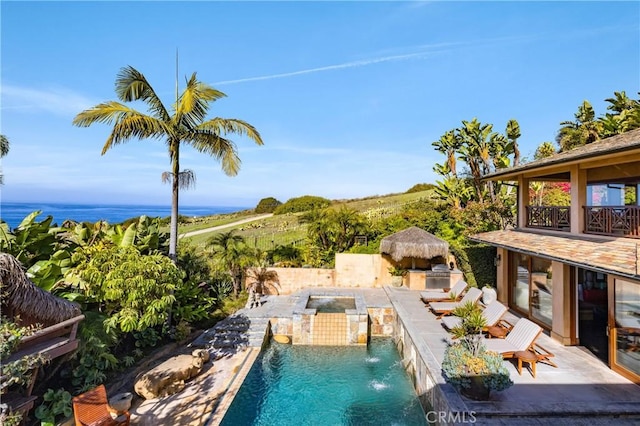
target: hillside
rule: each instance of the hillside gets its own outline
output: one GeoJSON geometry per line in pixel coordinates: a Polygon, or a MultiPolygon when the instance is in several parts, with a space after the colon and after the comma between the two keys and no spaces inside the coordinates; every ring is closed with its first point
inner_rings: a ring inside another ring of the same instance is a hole
{"type": "MultiPolygon", "coordinates": [[[[239,235],[243,236],[248,244],[269,250],[277,245],[295,244],[304,240],[306,233],[306,225],[299,222],[299,218],[302,213],[277,215],[250,222],[227,227],[222,230],[214,231],[185,238],[193,244],[202,245],[217,232],[226,232],[232,229],[236,229],[239,235]]],[[[330,208],[338,208],[345,206],[356,210],[373,220],[383,218],[394,214],[404,206],[418,200],[432,197],[432,191],[423,191],[411,193],[393,194],[346,200],[333,200],[330,208]]],[[[181,235],[188,232],[210,228],[228,224],[259,215],[250,210],[246,211],[195,218],[186,219],[178,228],[181,235]]]]}

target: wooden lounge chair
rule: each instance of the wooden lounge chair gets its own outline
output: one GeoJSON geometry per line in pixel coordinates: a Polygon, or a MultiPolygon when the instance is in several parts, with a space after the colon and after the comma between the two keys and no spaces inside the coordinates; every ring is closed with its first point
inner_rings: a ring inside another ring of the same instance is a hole
{"type": "Polygon", "coordinates": [[[76,426],[129,426],[130,414],[128,411],[118,414],[109,405],[106,392],[104,385],[99,386],[73,398],[73,407],[75,423],[76,426]]]}
{"type": "Polygon", "coordinates": [[[431,302],[429,305],[432,310],[437,314],[439,319],[446,315],[449,315],[452,311],[458,307],[470,302],[474,304],[479,300],[482,295],[482,291],[475,287],[471,287],[460,301],[456,302],[431,302]]]}
{"type": "Polygon", "coordinates": [[[450,290],[438,289],[424,291],[420,293],[421,299],[426,303],[437,301],[441,301],[450,300],[453,295],[453,300],[458,300],[468,285],[465,281],[459,280],[450,290]]]}
{"type": "MultiPolygon", "coordinates": [[[[501,317],[508,311],[507,307],[497,300],[491,303],[482,311],[482,315],[486,321],[485,330],[490,327],[498,326],[501,322],[501,317]]],[[[450,316],[442,318],[442,325],[449,330],[450,330],[461,324],[462,320],[460,317],[454,316],[450,316]]]]}
{"type": "Polygon", "coordinates": [[[505,359],[512,358],[520,358],[524,353],[527,363],[532,355],[535,359],[532,364],[533,374],[535,378],[535,362],[541,362],[546,363],[554,367],[558,367],[550,358],[554,357],[553,353],[536,343],[536,340],[542,332],[542,328],[528,319],[520,318],[516,323],[505,339],[484,339],[483,342],[487,350],[500,353],[505,359]]]}

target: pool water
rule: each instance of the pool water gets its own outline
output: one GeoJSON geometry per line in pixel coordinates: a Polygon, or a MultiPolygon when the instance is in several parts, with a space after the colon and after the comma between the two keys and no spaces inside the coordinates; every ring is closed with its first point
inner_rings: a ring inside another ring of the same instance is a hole
{"type": "Polygon", "coordinates": [[[320,313],[340,313],[345,312],[346,309],[356,309],[355,300],[353,297],[309,297],[306,307],[310,309],[316,309],[320,313]]]}
{"type": "Polygon", "coordinates": [[[372,338],[368,347],[343,346],[339,347],[282,345],[274,342],[259,355],[220,425],[226,426],[273,425],[283,426],[290,425],[426,425],[425,415],[391,339],[372,338]]]}

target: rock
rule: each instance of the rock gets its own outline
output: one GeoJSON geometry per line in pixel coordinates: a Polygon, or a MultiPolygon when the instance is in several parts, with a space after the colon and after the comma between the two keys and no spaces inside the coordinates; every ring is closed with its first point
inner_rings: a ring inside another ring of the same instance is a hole
{"type": "Polygon", "coordinates": [[[171,395],[179,392],[183,390],[185,386],[185,382],[199,374],[203,366],[209,359],[209,352],[201,349],[196,349],[189,355],[181,355],[175,356],[162,363],[151,370],[141,375],[135,382],[134,389],[137,394],[146,399],[151,399],[171,395]]]}

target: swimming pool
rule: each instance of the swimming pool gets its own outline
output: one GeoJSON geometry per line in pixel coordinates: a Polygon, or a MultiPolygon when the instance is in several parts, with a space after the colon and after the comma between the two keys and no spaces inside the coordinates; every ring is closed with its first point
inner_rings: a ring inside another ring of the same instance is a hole
{"type": "Polygon", "coordinates": [[[367,347],[347,346],[304,346],[284,345],[273,342],[257,358],[222,421],[222,426],[255,425],[355,425],[426,425],[425,416],[392,340],[385,338],[372,338],[367,347]]]}

